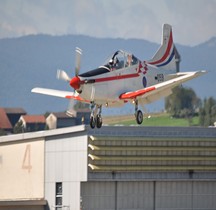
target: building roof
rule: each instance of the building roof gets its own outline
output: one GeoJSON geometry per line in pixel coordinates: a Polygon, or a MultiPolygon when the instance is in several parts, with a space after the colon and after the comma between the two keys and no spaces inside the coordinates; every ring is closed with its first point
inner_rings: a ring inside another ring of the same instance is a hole
{"type": "MultiPolygon", "coordinates": [[[[59,118],[63,119],[76,117],[74,116],[76,115],[69,116],[66,112],[53,112],[49,114],[53,114],[56,118],[60,119],[59,118]]],[[[77,112],[78,113],[90,113],[90,110],[88,109],[79,109],[76,111],[74,110],[75,115],[77,112]]]]}
{"type": "Polygon", "coordinates": [[[65,113],[67,112],[56,112],[51,114],[55,115],[57,118],[72,118],[65,113]]]}
{"type": "Polygon", "coordinates": [[[22,115],[21,118],[27,123],[45,123],[46,121],[44,115],[22,115]]]}
{"type": "Polygon", "coordinates": [[[12,126],[10,122],[4,109],[2,108],[0,108],[0,129],[12,129],[12,126]]]}
{"type": "Polygon", "coordinates": [[[16,134],[5,136],[0,136],[0,145],[8,142],[21,141],[29,139],[43,138],[53,136],[71,134],[69,133],[83,132],[87,132],[86,126],[84,125],[79,125],[77,126],[73,126],[64,128],[48,130],[39,131],[33,132],[29,132],[20,134],[16,134]]]}
{"type": "Polygon", "coordinates": [[[8,114],[26,114],[26,111],[22,108],[4,108],[4,109],[7,115],[8,114]]]}

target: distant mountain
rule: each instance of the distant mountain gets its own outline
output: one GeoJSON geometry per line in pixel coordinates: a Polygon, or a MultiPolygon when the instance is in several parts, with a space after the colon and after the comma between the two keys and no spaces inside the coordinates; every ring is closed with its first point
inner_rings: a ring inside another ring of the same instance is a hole
{"type": "MultiPolygon", "coordinates": [[[[146,60],[152,57],[159,45],[144,40],[136,39],[116,39],[96,38],[78,35],[57,36],[41,35],[32,35],[18,38],[0,39],[0,107],[23,107],[29,113],[44,113],[47,111],[59,111],[66,110],[68,105],[68,101],[63,99],[35,94],[31,94],[31,89],[36,86],[48,88],[53,88],[65,90],[70,90],[70,87],[63,81],[56,80],[56,69],[63,69],[67,71],[69,75],[74,76],[74,61],[75,55],[74,51],[77,46],[82,48],[83,52],[81,68],[81,73],[90,70],[102,64],[108,56],[118,49],[123,49],[133,53],[142,60],[146,60]]],[[[202,69],[209,70],[208,74],[184,84],[193,88],[196,92],[198,96],[202,98],[211,96],[216,97],[216,86],[215,82],[216,74],[216,36],[205,43],[192,47],[177,45],[178,50],[181,55],[182,60],[181,65],[181,71],[188,71],[202,69]]],[[[148,109],[155,106],[154,110],[163,108],[160,101],[157,105],[150,105],[148,109]]],[[[134,112],[133,106],[128,106],[126,112],[134,112]]],[[[118,109],[114,113],[121,112],[118,109]]],[[[108,109],[104,110],[106,114],[108,109]]]]}

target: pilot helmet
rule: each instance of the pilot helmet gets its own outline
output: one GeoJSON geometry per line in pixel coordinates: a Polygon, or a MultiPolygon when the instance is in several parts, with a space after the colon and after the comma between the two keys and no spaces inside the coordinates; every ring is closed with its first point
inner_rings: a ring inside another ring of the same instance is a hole
{"type": "Polygon", "coordinates": [[[113,65],[114,61],[113,59],[110,59],[109,62],[110,65],[113,65]]]}

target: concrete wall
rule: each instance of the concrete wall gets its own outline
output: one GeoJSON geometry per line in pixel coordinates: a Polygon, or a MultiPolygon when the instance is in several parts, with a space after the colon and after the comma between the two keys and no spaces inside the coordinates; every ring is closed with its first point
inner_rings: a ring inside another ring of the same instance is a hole
{"type": "Polygon", "coordinates": [[[41,137],[37,139],[34,139],[16,142],[1,143],[0,148],[0,200],[7,200],[30,199],[44,199],[44,141],[41,137]]]}
{"type": "Polygon", "coordinates": [[[50,137],[46,139],[46,149],[45,166],[46,164],[45,173],[45,197],[48,201],[48,209],[54,209],[56,205],[56,201],[55,188],[57,182],[61,182],[63,191],[62,194],[62,198],[63,206],[67,209],[80,210],[80,181],[87,181],[87,143],[88,141],[87,134],[83,133],[77,133],[73,134],[62,135],[57,137],[50,137]]]}

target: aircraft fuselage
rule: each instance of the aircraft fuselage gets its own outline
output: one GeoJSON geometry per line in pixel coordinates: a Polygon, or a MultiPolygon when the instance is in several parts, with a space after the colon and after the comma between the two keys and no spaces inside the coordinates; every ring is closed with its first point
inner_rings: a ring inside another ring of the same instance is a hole
{"type": "Polygon", "coordinates": [[[126,92],[131,91],[135,91],[144,88],[166,81],[167,77],[166,74],[170,73],[170,71],[166,72],[161,70],[159,71],[157,67],[148,65],[144,62],[139,61],[138,64],[124,68],[111,71],[107,71],[106,67],[102,67],[80,75],[79,77],[83,84],[86,84],[80,86],[80,96],[84,99],[88,101],[93,101],[96,103],[104,105],[111,107],[116,106],[120,106],[124,105],[124,101],[118,100],[120,94],[126,92]],[[94,98],[96,94],[97,98],[94,98]]]}

